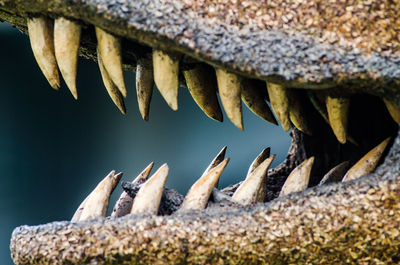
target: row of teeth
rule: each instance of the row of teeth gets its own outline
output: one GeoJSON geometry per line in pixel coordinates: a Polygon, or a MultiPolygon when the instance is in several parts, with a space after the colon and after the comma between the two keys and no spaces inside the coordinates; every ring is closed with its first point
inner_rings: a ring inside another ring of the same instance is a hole
{"type": "MultiPolygon", "coordinates": [[[[217,99],[217,89],[224,108],[229,118],[239,129],[243,130],[241,100],[246,104],[253,113],[272,123],[278,124],[265,99],[266,94],[253,84],[250,80],[221,69],[215,69],[218,89],[213,83],[214,78],[205,66],[199,63],[194,68],[182,71],[187,87],[198,106],[211,118],[220,121],[224,119],[217,99]]],[[[80,41],[81,27],[77,23],[61,17],[53,21],[44,17],[29,18],[27,24],[32,50],[40,68],[52,87],[58,90],[60,86],[59,69],[67,85],[76,100],[78,96],[76,85],[77,63],[78,52],[80,41]]],[[[181,56],[164,52],[160,50],[154,50],[152,56],[144,57],[138,60],[136,71],[136,86],[139,109],[144,121],[149,119],[149,109],[154,83],[169,106],[174,110],[178,110],[179,63],[181,56]]],[[[123,98],[127,95],[123,74],[122,65],[120,39],[96,27],[98,63],[104,84],[111,98],[122,113],[126,112],[123,98]]],[[[271,106],[286,132],[293,126],[307,134],[312,134],[297,93],[276,83],[267,82],[266,89],[268,93],[271,106]]],[[[346,141],[355,142],[347,133],[347,121],[350,98],[325,96],[319,99],[310,91],[309,96],[312,103],[325,120],[330,125],[339,142],[344,144],[346,141]]],[[[391,115],[396,122],[400,123],[400,109],[394,102],[383,99],[391,115]]]]}
{"type": "MultiPolygon", "coordinates": [[[[114,206],[111,216],[115,218],[131,214],[147,213],[157,215],[169,170],[168,165],[164,164],[149,178],[154,163],[150,163],[131,183],[141,185],[134,197],[124,191],[114,206]]],[[[266,195],[266,182],[268,169],[276,155],[270,155],[270,148],[265,148],[250,165],[246,178],[232,196],[223,195],[219,197],[244,206],[263,202],[266,195]]],[[[229,158],[225,158],[226,146],[213,160],[198,180],[190,189],[177,211],[206,209],[211,193],[215,199],[217,194],[222,193],[217,190],[219,178],[229,161],[229,158]]],[[[106,216],[110,196],[122,177],[122,173],[117,174],[113,171],[104,178],[79,206],[71,221],[75,222],[100,218],[106,216]]],[[[348,170],[348,162],[344,162],[334,167],[324,176],[319,185],[331,182],[352,180],[373,172],[391,138],[387,138],[364,156],[348,170]]],[[[290,173],[280,192],[280,196],[304,190],[308,187],[310,175],[314,161],[314,156],[305,160],[290,173]]]]}

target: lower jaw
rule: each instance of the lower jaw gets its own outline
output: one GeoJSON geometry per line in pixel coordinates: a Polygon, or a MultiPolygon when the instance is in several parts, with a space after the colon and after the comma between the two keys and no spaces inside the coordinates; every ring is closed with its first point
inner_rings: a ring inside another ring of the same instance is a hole
{"type": "MultiPolygon", "coordinates": [[[[375,97],[363,96],[353,100],[354,109],[349,120],[356,123],[348,129],[358,141],[358,147],[350,143],[343,145],[339,144],[328,126],[321,120],[316,124],[320,129],[319,134],[311,137],[296,130],[292,131],[292,146],[287,159],[268,174],[266,203],[243,207],[237,205],[220,210],[210,209],[175,213],[171,215],[161,216],[142,214],[80,222],[56,222],[33,227],[25,226],[15,228],[11,241],[12,258],[16,264],[176,264],[278,264],[297,263],[334,264],[343,262],[370,263],[395,263],[399,261],[400,193],[399,155],[400,149],[400,139],[396,137],[384,161],[372,174],[353,181],[316,186],[325,172],[342,161],[349,160],[353,163],[388,135],[396,135],[397,127],[384,112],[384,106],[375,97]],[[304,191],[277,198],[280,190],[289,172],[297,165],[310,156],[316,157],[310,179],[310,188],[304,191]],[[361,108],[365,104],[375,108],[361,108]]],[[[224,190],[228,194],[236,189],[236,184],[224,190]]]]}

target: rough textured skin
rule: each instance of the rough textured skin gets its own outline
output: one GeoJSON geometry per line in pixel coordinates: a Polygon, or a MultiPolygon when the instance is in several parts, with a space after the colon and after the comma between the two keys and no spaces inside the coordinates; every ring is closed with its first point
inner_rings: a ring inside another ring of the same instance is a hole
{"type": "MultiPolygon", "coordinates": [[[[337,87],[383,95],[395,94],[400,85],[400,24],[398,19],[400,11],[399,1],[325,1],[321,0],[307,1],[260,1],[256,0],[240,1],[193,1],[145,0],[141,1],[125,0],[55,0],[48,1],[30,0],[0,0],[0,19],[10,21],[15,27],[25,28],[25,18],[32,15],[43,14],[53,17],[64,16],[79,20],[84,23],[98,26],[115,34],[149,46],[166,50],[182,52],[210,64],[232,70],[242,74],[285,84],[292,87],[315,88],[337,87]]],[[[133,53],[128,56],[134,63],[137,59],[133,53]]],[[[89,48],[88,54],[95,54],[94,49],[89,48]]]]}
{"type": "MultiPolygon", "coordinates": [[[[52,17],[67,16],[88,25],[92,24],[125,38],[124,61],[126,66],[135,64],[140,53],[149,53],[151,49],[140,44],[171,51],[177,51],[200,60],[244,75],[300,88],[331,88],[332,92],[341,93],[363,92],[388,97],[400,95],[400,46],[399,1],[281,1],[174,1],[148,0],[140,1],[118,0],[0,0],[0,19],[26,31],[26,17],[42,14],[52,17]]],[[[152,216],[137,216],[78,223],[60,222],[34,227],[23,226],[15,229],[11,241],[12,258],[16,264],[217,264],[340,264],[344,263],[373,264],[400,263],[400,138],[398,137],[384,163],[375,173],[355,181],[318,187],[249,208],[219,212],[207,211],[156,217],[152,216]]],[[[87,25],[82,42],[84,56],[95,56],[95,41],[91,27],[87,25]]]]}

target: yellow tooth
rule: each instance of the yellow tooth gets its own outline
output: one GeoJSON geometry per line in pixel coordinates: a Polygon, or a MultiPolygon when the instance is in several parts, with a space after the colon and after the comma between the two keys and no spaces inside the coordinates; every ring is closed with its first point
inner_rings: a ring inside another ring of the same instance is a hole
{"type": "MultiPolygon", "coordinates": [[[[203,174],[200,178],[204,176],[204,175],[208,173],[214,168],[217,166],[224,160],[226,152],[227,147],[226,146],[221,149],[221,150],[217,155],[212,161],[206,169],[203,174]]],[[[219,183],[218,179],[214,187],[218,188],[218,181],[219,183]]]]}
{"type": "Polygon", "coordinates": [[[55,90],[59,90],[60,84],[59,75],[55,55],[53,37],[53,21],[44,17],[36,17],[34,18],[28,18],[27,23],[28,31],[31,45],[34,56],[42,72],[50,84],[55,90]]]}
{"type": "Polygon", "coordinates": [[[174,56],[159,50],[153,50],[153,63],[154,77],[154,81],[158,89],[165,100],[172,110],[178,110],[178,97],[179,77],[178,79],[179,71],[179,60],[174,56]]]}
{"type": "Polygon", "coordinates": [[[222,69],[216,69],[216,73],[219,93],[222,104],[228,117],[233,123],[237,127],[241,130],[243,130],[243,125],[241,103],[241,86],[239,77],[235,74],[230,73],[222,69]]]}
{"type": "Polygon", "coordinates": [[[358,162],[349,169],[343,179],[343,182],[355,179],[373,172],[373,171],[376,167],[386,147],[390,140],[390,137],[388,137],[378,145],[361,158],[358,162]]]}
{"type": "Polygon", "coordinates": [[[217,98],[216,91],[216,87],[214,78],[213,73],[208,70],[208,68],[203,65],[199,64],[192,69],[183,71],[183,74],[188,88],[190,93],[197,104],[207,116],[215,120],[222,122],[223,118],[222,112],[217,98]]]}
{"type": "Polygon", "coordinates": [[[241,97],[246,106],[255,114],[263,119],[276,125],[278,124],[264,97],[265,96],[262,90],[254,84],[253,80],[247,79],[242,80],[242,84],[241,97]]]}
{"type": "Polygon", "coordinates": [[[334,182],[338,182],[342,180],[344,175],[345,175],[347,170],[349,167],[349,161],[344,161],[333,168],[327,173],[324,176],[318,185],[320,186],[324,184],[334,182]]]}
{"type": "Polygon", "coordinates": [[[281,85],[269,82],[267,82],[267,86],[270,102],[273,109],[278,119],[279,119],[284,130],[287,131],[290,129],[291,125],[289,117],[289,99],[287,95],[287,89],[285,88],[281,85]]]}
{"type": "Polygon", "coordinates": [[[109,95],[114,103],[119,109],[121,113],[126,114],[126,110],[124,102],[123,97],[118,89],[109,76],[109,75],[103,63],[100,53],[99,52],[97,53],[98,57],[98,63],[103,82],[109,95]]]}
{"type": "Polygon", "coordinates": [[[150,58],[145,57],[138,60],[136,71],[136,87],[138,104],[141,115],[144,121],[148,121],[149,117],[149,113],[150,103],[152,96],[153,88],[154,84],[153,71],[153,64],[150,58]]]}
{"type": "Polygon", "coordinates": [[[229,161],[229,157],[228,159],[223,160],[220,164],[212,169],[207,173],[202,175],[202,177],[193,184],[186,196],[179,210],[196,210],[205,209],[211,193],[224,169],[229,161]]]}
{"type": "Polygon", "coordinates": [[[80,42],[81,26],[78,24],[72,21],[62,17],[55,19],[54,28],[54,38],[55,54],[58,66],[65,81],[70,91],[76,100],[78,97],[76,83],[77,68],[78,52],[80,42]]]}
{"type": "Polygon", "coordinates": [[[121,48],[120,39],[108,33],[97,27],[96,28],[96,33],[98,45],[98,51],[101,56],[105,68],[110,78],[124,97],[126,98],[127,92],[124,81],[122,66],[121,52],[121,48]]]}
{"type": "Polygon", "coordinates": [[[314,156],[304,161],[292,171],[289,175],[282,188],[279,196],[282,196],[287,195],[293,192],[298,192],[303,190],[307,188],[308,186],[311,171],[314,160],[314,156]]]}
{"type": "MultiPolygon", "coordinates": [[[[97,218],[106,216],[109,200],[112,192],[116,186],[123,174],[115,174],[115,171],[112,171],[101,181],[85,200],[83,204],[84,204],[83,209],[79,217],[79,221],[83,221],[97,218]]],[[[81,208],[79,206],[78,210],[81,208]]],[[[75,214],[73,218],[75,218],[75,214]]]]}
{"type": "Polygon", "coordinates": [[[400,123],[400,109],[398,105],[394,102],[386,99],[383,99],[384,102],[391,116],[396,123],[400,123]]]}
{"type": "Polygon", "coordinates": [[[304,133],[308,135],[312,135],[312,132],[310,128],[306,119],[306,115],[307,116],[304,112],[304,110],[300,102],[302,102],[296,93],[297,92],[292,92],[290,93],[289,94],[290,100],[289,113],[289,117],[294,126],[299,130],[304,133]]]}
{"type": "Polygon", "coordinates": [[[268,169],[276,155],[273,155],[263,161],[259,166],[255,168],[255,170],[250,173],[239,187],[235,192],[232,197],[232,201],[239,203],[243,205],[247,205],[258,202],[259,192],[263,183],[266,178],[267,173],[268,169]]]}
{"type": "MultiPolygon", "coordinates": [[[[265,148],[256,158],[251,164],[248,170],[246,178],[247,179],[256,168],[265,160],[269,157],[270,157],[270,148],[265,148]]],[[[267,178],[263,178],[260,189],[259,188],[257,199],[256,197],[256,202],[264,202],[265,198],[266,198],[267,186],[266,187],[267,182],[267,178]]]]}
{"type": "MultiPolygon", "coordinates": [[[[132,208],[133,200],[125,191],[123,191],[115,205],[112,212],[111,217],[115,217],[115,218],[124,216],[130,213],[132,208]]],[[[139,183],[137,184],[143,183],[147,180],[152,168],[153,168],[154,163],[152,162],[131,182],[134,183],[139,183]]]]}
{"type": "Polygon", "coordinates": [[[140,189],[135,198],[132,206],[131,213],[132,214],[144,213],[148,213],[156,215],[157,214],[165,184],[168,175],[169,169],[167,165],[168,164],[164,164],[146,181],[140,189]]]}
{"type": "Polygon", "coordinates": [[[332,129],[337,139],[340,143],[345,144],[347,137],[347,126],[348,114],[349,102],[349,98],[336,98],[327,96],[326,100],[326,104],[328,115],[329,121],[332,129]]]}

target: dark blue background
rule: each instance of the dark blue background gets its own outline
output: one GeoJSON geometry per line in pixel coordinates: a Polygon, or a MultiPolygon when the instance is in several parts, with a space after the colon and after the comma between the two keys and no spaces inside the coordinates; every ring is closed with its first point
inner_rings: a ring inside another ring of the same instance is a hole
{"type": "MultiPolygon", "coordinates": [[[[12,264],[9,249],[9,241],[13,227],[25,224],[34,225],[59,220],[69,220],[77,207],[94,186],[112,169],[124,172],[123,180],[131,180],[153,160],[156,169],[165,161],[171,167],[167,186],[184,193],[207,166],[210,161],[224,145],[228,146],[227,155],[231,160],[220,181],[221,187],[240,181],[245,175],[252,160],[264,147],[271,146],[272,152],[278,154],[273,167],[285,158],[289,145],[289,138],[280,127],[271,125],[254,115],[244,106],[244,118],[245,132],[238,131],[225,115],[225,122],[221,124],[206,117],[197,106],[186,89],[180,88],[178,112],[171,111],[158,92],[154,90],[149,122],[143,122],[138,111],[134,83],[134,73],[125,72],[128,96],[126,100],[127,115],[122,115],[110,100],[101,81],[98,67],[93,61],[81,60],[78,67],[78,80],[79,100],[75,101],[63,83],[60,92],[52,90],[37,66],[31,51],[28,37],[4,23],[0,23],[0,170],[1,177],[0,192],[0,264],[12,264]]],[[[112,197],[111,206],[122,191],[119,187],[112,197]]]]}

